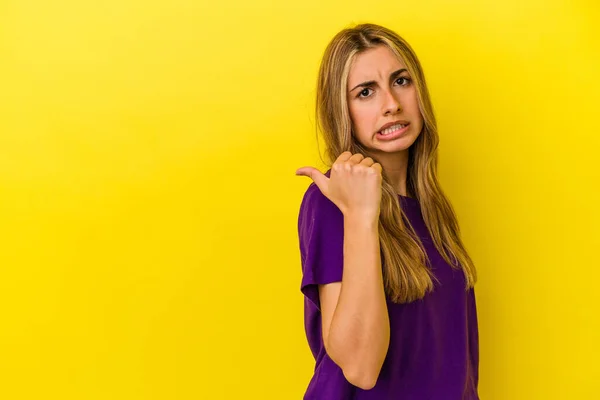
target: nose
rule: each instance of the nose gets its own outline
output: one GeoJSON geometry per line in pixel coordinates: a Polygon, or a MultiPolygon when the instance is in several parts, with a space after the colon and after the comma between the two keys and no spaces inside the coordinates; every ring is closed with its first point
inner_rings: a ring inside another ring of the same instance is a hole
{"type": "Polygon", "coordinates": [[[385,91],[384,102],[383,107],[384,115],[393,114],[402,111],[402,107],[401,107],[400,103],[393,93],[389,91],[385,91]]]}

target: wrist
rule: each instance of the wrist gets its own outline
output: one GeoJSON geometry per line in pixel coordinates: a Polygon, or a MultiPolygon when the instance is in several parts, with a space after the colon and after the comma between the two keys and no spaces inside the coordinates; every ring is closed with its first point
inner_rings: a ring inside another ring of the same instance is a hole
{"type": "Polygon", "coordinates": [[[372,226],[377,227],[379,220],[379,213],[377,213],[366,211],[349,211],[344,213],[344,222],[348,224],[363,226],[372,227],[372,226]]]}

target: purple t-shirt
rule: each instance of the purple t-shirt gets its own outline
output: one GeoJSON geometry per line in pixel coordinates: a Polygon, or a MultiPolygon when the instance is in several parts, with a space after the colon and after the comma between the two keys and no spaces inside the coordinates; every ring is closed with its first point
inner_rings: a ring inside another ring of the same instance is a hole
{"type": "Polygon", "coordinates": [[[388,351],[375,387],[369,390],[363,390],[349,383],[344,376],[340,367],[331,360],[323,346],[318,285],[342,281],[343,263],[343,215],[334,203],[324,196],[315,184],[311,183],[303,198],[299,213],[298,228],[302,267],[301,291],[304,295],[304,321],[308,344],[317,363],[303,400],[477,400],[479,354],[476,303],[473,289],[465,291],[465,278],[462,270],[453,269],[440,255],[434,245],[424,222],[418,200],[399,195],[401,205],[424,245],[430,261],[429,266],[440,282],[434,282],[435,289],[423,298],[408,304],[396,304],[387,298],[390,327],[390,339],[388,351]]]}

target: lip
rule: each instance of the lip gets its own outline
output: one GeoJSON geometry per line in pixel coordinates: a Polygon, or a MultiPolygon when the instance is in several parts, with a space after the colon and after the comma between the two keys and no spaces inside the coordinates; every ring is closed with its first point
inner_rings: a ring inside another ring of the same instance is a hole
{"type": "Polygon", "coordinates": [[[398,124],[408,125],[409,123],[408,121],[404,120],[397,120],[395,121],[394,121],[387,123],[381,127],[380,128],[377,132],[378,133],[379,133],[383,130],[391,126],[398,124]]]}
{"type": "Polygon", "coordinates": [[[382,135],[379,131],[376,135],[377,139],[381,141],[388,141],[396,139],[403,136],[408,130],[410,128],[410,124],[409,124],[405,126],[405,127],[395,131],[393,133],[386,135],[382,135]]]}

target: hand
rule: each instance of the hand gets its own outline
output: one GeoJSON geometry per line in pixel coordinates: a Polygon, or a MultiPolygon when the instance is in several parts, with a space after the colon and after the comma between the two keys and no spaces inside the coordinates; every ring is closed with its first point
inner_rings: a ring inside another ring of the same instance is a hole
{"type": "Polygon", "coordinates": [[[356,214],[378,219],[380,210],[382,177],[382,167],[371,158],[358,153],[353,154],[347,150],[341,154],[333,164],[329,178],[313,167],[303,167],[296,170],[296,175],[307,176],[311,178],[319,188],[323,194],[337,206],[345,216],[356,214]]]}

